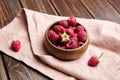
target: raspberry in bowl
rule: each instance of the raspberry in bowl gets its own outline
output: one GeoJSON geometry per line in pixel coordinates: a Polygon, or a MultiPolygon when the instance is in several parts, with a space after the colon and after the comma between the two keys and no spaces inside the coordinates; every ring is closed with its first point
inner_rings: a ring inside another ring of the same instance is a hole
{"type": "Polygon", "coordinates": [[[48,27],[48,28],[45,33],[44,45],[46,50],[47,50],[47,52],[56,57],[63,60],[72,60],[76,59],[80,57],[84,54],[88,47],[89,43],[89,39],[87,30],[83,27],[80,23],[76,22],[76,18],[73,16],[70,17],[66,20],[62,20],[54,23],[48,27]]]}

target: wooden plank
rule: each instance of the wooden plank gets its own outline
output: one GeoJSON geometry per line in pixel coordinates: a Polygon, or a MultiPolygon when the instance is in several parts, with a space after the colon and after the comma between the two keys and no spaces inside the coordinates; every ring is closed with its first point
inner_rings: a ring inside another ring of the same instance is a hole
{"type": "MultiPolygon", "coordinates": [[[[8,56],[4,55],[3,54],[4,58],[3,56],[5,63],[5,64],[8,74],[10,78],[10,80],[45,80],[50,79],[48,78],[42,74],[34,70],[23,63],[16,60],[8,56]]],[[[1,5],[2,11],[1,10],[2,14],[0,14],[0,16],[3,15],[1,16],[5,16],[4,17],[0,17],[0,20],[3,20],[1,21],[0,22],[1,23],[4,25],[5,25],[10,22],[10,20],[11,22],[13,18],[17,15],[18,11],[22,8],[19,2],[19,0],[1,0],[0,2],[2,3],[2,7],[1,5]],[[4,9],[3,7],[4,5],[4,9]],[[6,15],[7,13],[7,17],[6,15]],[[7,23],[5,23],[6,21],[7,23]],[[3,19],[4,18],[6,19],[3,19]]],[[[3,66],[1,65],[0,65],[1,68],[3,66]]]]}
{"type": "Polygon", "coordinates": [[[50,0],[20,0],[22,5],[23,5],[24,8],[26,8],[30,9],[44,13],[46,13],[56,15],[58,14],[56,13],[51,5],[52,4],[48,1],[50,0]]]}
{"type": "Polygon", "coordinates": [[[110,1],[110,3],[119,13],[120,15],[120,0],[108,0],[109,3],[110,1]]]}
{"type": "Polygon", "coordinates": [[[7,24],[9,21],[10,23],[10,18],[4,4],[2,0],[0,0],[0,28],[1,28],[7,24]]]}
{"type": "Polygon", "coordinates": [[[92,17],[86,9],[81,3],[79,0],[59,0],[61,1],[57,0],[51,0],[51,1],[58,12],[59,13],[61,14],[59,15],[68,16],[73,15],[78,17],[87,18],[92,18],[92,17]]]}
{"type": "Polygon", "coordinates": [[[2,54],[0,51],[0,80],[8,80],[7,73],[6,75],[5,67],[3,61],[1,53],[2,54]]]}
{"type": "MultiPolygon", "coordinates": [[[[8,13],[5,7],[3,2],[0,0],[0,28],[2,28],[2,27],[6,25],[4,24],[8,24],[6,23],[10,21],[10,16],[9,18],[8,13]]],[[[2,53],[0,51],[0,80],[8,80],[7,73],[6,75],[6,70],[3,62],[2,53]]]]}
{"type": "Polygon", "coordinates": [[[105,0],[100,1],[102,0],[81,0],[81,1],[93,16],[97,19],[109,20],[115,22],[120,23],[120,16],[118,12],[105,0]]]}
{"type": "Polygon", "coordinates": [[[42,74],[32,69],[23,63],[13,59],[14,58],[9,57],[4,55],[5,62],[8,70],[9,71],[9,75],[11,80],[49,80],[49,78],[42,74]]]}
{"type": "Polygon", "coordinates": [[[70,14],[68,15],[73,15],[69,8],[65,2],[65,0],[59,0],[61,1],[57,0],[51,0],[51,1],[59,14],[60,16],[62,14],[64,16],[69,16],[67,15],[70,14]],[[69,14],[65,14],[67,13],[69,14]]]}
{"type": "Polygon", "coordinates": [[[19,2],[19,0],[2,0],[2,1],[4,4],[9,14],[10,20],[11,20],[16,16],[18,12],[21,8],[21,6],[19,2]]]}

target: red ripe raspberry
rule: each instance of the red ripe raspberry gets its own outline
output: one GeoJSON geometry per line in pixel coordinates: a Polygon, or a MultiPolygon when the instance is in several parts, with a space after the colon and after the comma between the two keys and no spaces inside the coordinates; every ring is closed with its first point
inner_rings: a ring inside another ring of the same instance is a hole
{"type": "Polygon", "coordinates": [[[87,38],[87,33],[84,31],[80,31],[77,36],[79,41],[85,42],[85,41],[87,38]]]}
{"type": "Polygon", "coordinates": [[[74,36],[74,30],[72,28],[68,28],[67,30],[66,28],[66,32],[69,36],[70,34],[70,37],[74,36]]]}
{"type": "Polygon", "coordinates": [[[63,34],[65,30],[63,26],[59,25],[55,25],[53,28],[54,31],[58,34],[63,34]]]}
{"type": "Polygon", "coordinates": [[[95,56],[93,56],[89,59],[88,64],[88,65],[92,66],[96,66],[99,62],[98,58],[95,56]]]}
{"type": "Polygon", "coordinates": [[[68,27],[68,22],[66,20],[62,20],[57,23],[65,28],[68,28],[69,26],[68,27]]]}
{"type": "Polygon", "coordinates": [[[77,42],[75,40],[71,40],[66,44],[65,48],[68,49],[72,49],[77,48],[77,42]]]}
{"type": "Polygon", "coordinates": [[[74,36],[77,37],[77,33],[74,33],[74,36]]]}
{"type": "Polygon", "coordinates": [[[59,35],[54,32],[53,30],[49,30],[48,33],[48,37],[50,40],[50,41],[54,43],[58,41],[59,39],[59,35]]]}
{"type": "Polygon", "coordinates": [[[70,36],[70,40],[74,40],[74,41],[78,42],[78,38],[75,36],[71,37],[70,36]]]}
{"type": "Polygon", "coordinates": [[[78,47],[82,46],[84,43],[85,42],[78,42],[78,47]]]}
{"type": "Polygon", "coordinates": [[[81,26],[77,26],[75,30],[76,34],[77,33],[81,31],[84,31],[84,28],[81,26]]]}
{"type": "Polygon", "coordinates": [[[14,40],[16,41],[13,41],[11,45],[11,49],[16,52],[18,52],[20,50],[21,44],[19,40],[14,40]]]}
{"type": "Polygon", "coordinates": [[[68,20],[69,25],[74,27],[75,25],[76,27],[76,18],[73,16],[71,16],[68,20]]]}
{"type": "Polygon", "coordinates": [[[93,56],[88,60],[88,64],[89,66],[93,66],[93,67],[98,65],[99,63],[99,59],[102,57],[103,53],[98,57],[97,56],[93,56]]]}
{"type": "Polygon", "coordinates": [[[77,27],[70,26],[68,27],[74,31],[76,28],[77,27]]]}

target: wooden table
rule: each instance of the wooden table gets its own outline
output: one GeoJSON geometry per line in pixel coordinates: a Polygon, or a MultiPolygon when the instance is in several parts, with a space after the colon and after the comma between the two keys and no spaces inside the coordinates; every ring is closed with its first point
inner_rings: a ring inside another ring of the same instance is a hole
{"type": "MultiPolygon", "coordinates": [[[[13,20],[13,19],[17,14],[20,9],[24,7],[25,8],[31,9],[37,11],[44,13],[53,14],[51,15],[68,16],[73,15],[77,17],[83,18],[87,18],[91,19],[92,18],[96,19],[109,20],[118,23],[120,23],[120,0],[0,0],[0,25],[1,29],[3,27],[13,20]]],[[[51,79],[49,78],[43,74],[29,67],[23,63],[12,58],[6,55],[1,52],[0,53],[0,80],[47,80],[51,79]]]]}

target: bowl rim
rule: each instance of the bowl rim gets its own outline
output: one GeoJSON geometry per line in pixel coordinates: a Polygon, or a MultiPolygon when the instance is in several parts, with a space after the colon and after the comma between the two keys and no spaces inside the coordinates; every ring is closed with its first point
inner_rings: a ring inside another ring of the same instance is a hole
{"type": "Polygon", "coordinates": [[[45,33],[45,36],[47,40],[50,44],[51,45],[55,48],[63,51],[74,51],[79,50],[79,49],[84,47],[87,43],[88,41],[89,43],[89,37],[88,32],[85,27],[78,22],[76,23],[78,24],[84,27],[84,28],[87,33],[87,38],[84,44],[81,46],[77,48],[71,49],[63,49],[56,46],[50,41],[47,35],[48,30],[59,21],[56,21],[56,22],[50,25],[47,29],[45,33]]]}

